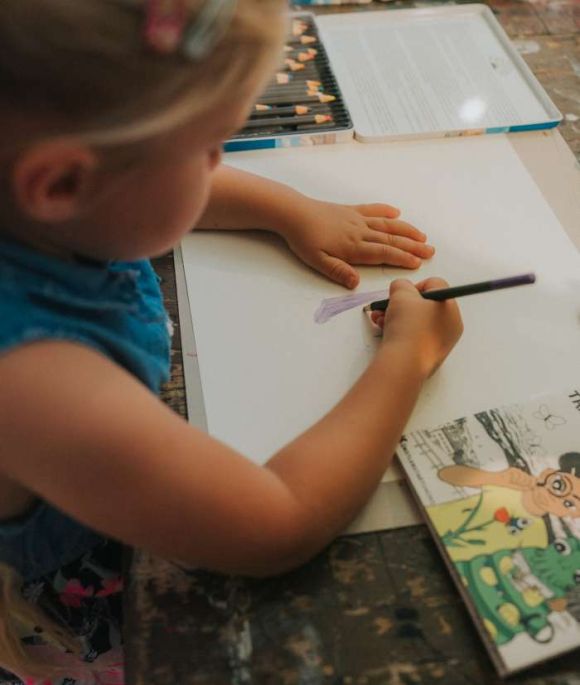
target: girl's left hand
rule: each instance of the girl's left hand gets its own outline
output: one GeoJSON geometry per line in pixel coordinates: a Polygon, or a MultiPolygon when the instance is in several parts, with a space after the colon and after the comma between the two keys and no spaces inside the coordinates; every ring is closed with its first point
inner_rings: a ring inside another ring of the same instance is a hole
{"type": "Polygon", "coordinates": [[[349,288],[355,288],[359,282],[359,274],[351,265],[376,265],[383,264],[410,269],[417,269],[424,260],[433,256],[434,248],[426,243],[426,235],[410,224],[399,219],[400,211],[394,207],[384,204],[342,205],[305,198],[294,210],[292,219],[285,228],[279,231],[290,247],[304,262],[330,279],[349,288]]]}

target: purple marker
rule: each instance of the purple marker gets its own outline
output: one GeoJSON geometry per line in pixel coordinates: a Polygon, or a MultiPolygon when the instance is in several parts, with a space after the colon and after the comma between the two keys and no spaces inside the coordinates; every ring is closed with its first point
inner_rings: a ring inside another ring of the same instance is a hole
{"type": "MultiPolygon", "coordinates": [[[[534,272],[522,275],[476,283],[466,285],[428,291],[421,293],[424,299],[439,301],[496,290],[535,283],[536,279],[534,272]]],[[[376,301],[364,307],[364,311],[383,311],[387,310],[389,299],[376,301]]]]}

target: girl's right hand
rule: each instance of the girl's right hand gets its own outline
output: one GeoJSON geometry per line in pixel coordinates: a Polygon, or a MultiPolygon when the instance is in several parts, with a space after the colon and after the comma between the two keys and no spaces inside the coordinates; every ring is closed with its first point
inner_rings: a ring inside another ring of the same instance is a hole
{"type": "Polygon", "coordinates": [[[373,322],[384,329],[383,339],[386,344],[401,342],[415,355],[421,371],[428,377],[438,368],[458,341],[463,331],[463,325],[459,309],[454,299],[438,302],[425,299],[419,294],[424,291],[449,287],[445,280],[438,278],[430,278],[414,285],[408,280],[400,279],[393,281],[390,286],[389,297],[389,306],[385,314],[381,312],[373,312],[371,316],[373,322]]]}

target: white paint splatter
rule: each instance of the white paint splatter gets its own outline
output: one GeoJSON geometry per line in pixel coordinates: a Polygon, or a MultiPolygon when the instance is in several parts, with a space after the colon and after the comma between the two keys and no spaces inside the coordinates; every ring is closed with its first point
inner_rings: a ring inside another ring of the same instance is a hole
{"type": "Polygon", "coordinates": [[[243,619],[240,626],[236,624],[239,622],[233,619],[229,626],[230,642],[228,646],[229,656],[229,661],[231,669],[231,685],[250,685],[253,681],[250,667],[253,648],[250,623],[247,619],[243,619]]]}
{"type": "Polygon", "coordinates": [[[512,42],[520,54],[524,55],[529,54],[534,54],[540,51],[541,47],[537,41],[529,40],[513,40],[512,42]]]}
{"type": "Polygon", "coordinates": [[[576,95],[569,91],[564,91],[560,89],[554,88],[553,90],[554,94],[558,95],[559,97],[568,99],[579,104],[580,104],[580,97],[576,95]]]}
{"type": "Polygon", "coordinates": [[[580,77],[580,62],[572,58],[568,58],[570,65],[576,76],[580,77]]]}

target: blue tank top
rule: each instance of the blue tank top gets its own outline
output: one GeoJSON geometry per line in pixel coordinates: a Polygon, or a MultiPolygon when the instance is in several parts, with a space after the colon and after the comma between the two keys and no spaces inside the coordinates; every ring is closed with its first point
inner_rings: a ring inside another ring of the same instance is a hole
{"type": "MultiPolygon", "coordinates": [[[[153,391],[158,392],[162,383],[169,378],[170,323],[163,304],[158,278],[149,261],[119,262],[65,261],[41,253],[15,242],[0,240],[0,354],[26,343],[48,339],[79,342],[102,353],[134,375],[153,391]]],[[[0,561],[14,567],[25,580],[32,580],[73,561],[103,540],[102,536],[40,500],[24,517],[0,522],[0,561]]]]}

